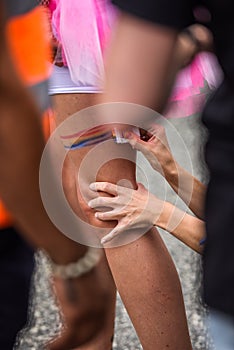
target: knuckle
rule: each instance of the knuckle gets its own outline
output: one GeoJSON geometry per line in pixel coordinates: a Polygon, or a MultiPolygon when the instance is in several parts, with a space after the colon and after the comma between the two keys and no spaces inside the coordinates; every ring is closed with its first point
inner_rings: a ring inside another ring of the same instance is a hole
{"type": "Polygon", "coordinates": [[[102,189],[103,191],[107,191],[108,189],[108,182],[107,184],[106,182],[102,184],[102,189]]]}
{"type": "Polygon", "coordinates": [[[92,203],[94,207],[95,205],[95,207],[100,205],[101,201],[99,196],[97,199],[96,197],[95,201],[94,199],[92,203]]]}
{"type": "Polygon", "coordinates": [[[121,199],[120,195],[120,191],[118,191],[118,192],[114,198],[113,198],[115,202],[119,204],[120,199],[121,199]]]}

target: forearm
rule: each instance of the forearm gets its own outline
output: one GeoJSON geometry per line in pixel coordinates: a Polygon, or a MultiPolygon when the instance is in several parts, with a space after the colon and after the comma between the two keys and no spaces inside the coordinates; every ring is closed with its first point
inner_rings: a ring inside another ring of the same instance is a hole
{"type": "Polygon", "coordinates": [[[0,162],[1,166],[0,177],[0,189],[1,197],[6,205],[13,215],[17,224],[30,243],[37,247],[44,248],[55,262],[63,264],[77,259],[84,254],[85,248],[75,243],[67,238],[55,228],[49,219],[46,213],[41,200],[39,188],[39,166],[41,157],[44,147],[44,142],[39,120],[40,116],[33,102],[22,85],[14,71],[13,67],[10,63],[10,59],[8,55],[2,52],[0,60],[0,103],[1,107],[0,124],[0,162]]]}
{"type": "Polygon", "coordinates": [[[0,135],[1,144],[0,157],[0,162],[5,166],[1,167],[0,178],[0,189],[1,197],[6,205],[13,215],[22,232],[32,245],[37,247],[44,248],[49,254],[53,260],[59,263],[65,263],[75,260],[84,253],[85,249],[68,239],[61,233],[56,228],[50,221],[44,208],[41,200],[39,188],[39,180],[38,176],[40,159],[44,146],[42,133],[39,132],[40,128],[33,112],[30,107],[28,110],[21,109],[21,111],[26,113],[20,117],[16,112],[10,116],[7,109],[7,119],[1,115],[1,119],[6,119],[5,121],[1,120],[0,135]],[[25,117],[29,111],[28,118],[25,117]]]}
{"type": "Polygon", "coordinates": [[[177,70],[177,65],[173,59],[173,54],[177,36],[176,31],[152,24],[133,17],[126,14],[122,14],[119,20],[116,31],[114,34],[106,64],[107,76],[106,88],[107,92],[103,98],[104,102],[119,101],[136,103],[142,105],[161,111],[166,102],[168,96],[170,92],[170,86],[175,74],[177,70]]]}
{"type": "Polygon", "coordinates": [[[202,240],[203,241],[205,237],[205,223],[201,220],[197,218],[182,211],[174,206],[170,203],[166,202],[163,210],[161,214],[155,221],[154,225],[159,227],[167,231],[188,246],[197,252],[202,254],[203,248],[202,240]]]}
{"type": "Polygon", "coordinates": [[[195,215],[199,218],[204,218],[204,205],[206,190],[206,186],[199,181],[198,179],[194,177],[182,167],[171,157],[171,161],[165,162],[163,169],[165,177],[167,181],[173,189],[186,204],[195,215]]]}

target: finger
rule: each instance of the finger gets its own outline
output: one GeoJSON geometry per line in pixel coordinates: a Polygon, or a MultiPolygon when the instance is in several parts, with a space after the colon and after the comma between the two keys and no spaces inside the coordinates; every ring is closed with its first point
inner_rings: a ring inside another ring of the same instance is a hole
{"type": "Polygon", "coordinates": [[[126,230],[126,226],[121,226],[117,225],[110,233],[102,238],[101,243],[102,244],[104,245],[105,244],[111,241],[116,237],[120,235],[122,232],[126,230]]]}
{"type": "Polygon", "coordinates": [[[117,185],[107,182],[94,182],[96,183],[91,183],[89,187],[92,191],[100,191],[105,192],[109,194],[114,195],[116,196],[118,193],[117,189],[118,189],[117,185]]]}
{"type": "Polygon", "coordinates": [[[109,197],[98,197],[94,199],[93,199],[88,202],[88,205],[89,207],[94,209],[98,207],[108,206],[109,207],[114,208],[113,198],[109,197]]]}
{"type": "Polygon", "coordinates": [[[142,152],[146,150],[147,148],[147,142],[143,141],[139,136],[135,134],[130,132],[126,132],[124,135],[129,144],[133,147],[131,148],[138,150],[142,152]]]}
{"type": "Polygon", "coordinates": [[[113,210],[112,211],[102,212],[97,212],[95,213],[95,217],[102,221],[112,221],[117,220],[123,216],[124,216],[124,214],[122,215],[118,210],[118,213],[113,210]]]}
{"type": "Polygon", "coordinates": [[[154,125],[153,123],[149,129],[149,132],[153,135],[157,137],[159,134],[165,131],[165,129],[162,125],[158,124],[155,123],[154,125]]]}

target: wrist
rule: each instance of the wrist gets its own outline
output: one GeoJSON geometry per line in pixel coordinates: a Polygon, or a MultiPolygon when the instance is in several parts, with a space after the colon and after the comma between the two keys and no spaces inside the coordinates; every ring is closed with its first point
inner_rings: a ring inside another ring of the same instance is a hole
{"type": "Polygon", "coordinates": [[[167,229],[171,215],[173,210],[173,206],[172,204],[168,202],[165,202],[164,201],[162,210],[160,214],[156,219],[155,217],[154,226],[157,226],[165,230],[167,230],[167,229]]]}

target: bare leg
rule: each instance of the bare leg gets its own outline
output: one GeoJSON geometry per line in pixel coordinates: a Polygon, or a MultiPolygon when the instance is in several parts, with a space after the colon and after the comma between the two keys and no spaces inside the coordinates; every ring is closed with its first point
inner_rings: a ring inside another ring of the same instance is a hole
{"type": "MultiPolygon", "coordinates": [[[[133,243],[117,248],[106,249],[106,254],[116,285],[133,323],[142,344],[145,350],[172,348],[170,349],[186,350],[191,349],[181,289],[179,279],[175,268],[171,258],[165,246],[156,230],[152,230],[133,243]]],[[[124,160],[116,160],[103,167],[98,175],[97,180],[115,182],[123,178],[133,181],[134,169],[132,163],[124,160]]],[[[93,224],[97,224],[96,219],[91,219],[93,224]]],[[[91,177],[90,181],[94,181],[91,177]]]]}
{"type": "MultiPolygon", "coordinates": [[[[79,350],[110,350],[112,345],[112,340],[114,332],[115,307],[116,301],[116,289],[106,258],[104,258],[98,267],[99,271],[102,275],[103,282],[109,286],[109,290],[111,297],[108,302],[108,319],[106,324],[97,337],[88,344],[79,348],[79,350]]],[[[77,314],[79,314],[79,304],[77,309],[74,304],[69,303],[64,295],[64,286],[60,281],[56,285],[57,293],[61,302],[66,323],[67,329],[62,338],[57,341],[52,349],[67,350],[67,348],[75,345],[76,339],[76,335],[79,331],[79,330],[76,324],[77,314]]],[[[70,94],[68,95],[58,95],[54,97],[55,107],[55,112],[56,124],[58,125],[68,117],[79,110],[91,106],[94,102],[94,96],[91,94],[70,94]]],[[[81,218],[85,219],[78,197],[76,178],[77,171],[72,154],[72,151],[65,160],[63,171],[63,184],[65,193],[68,201],[72,208],[81,218]]],[[[79,288],[79,281],[77,281],[77,285],[79,288]]]]}
{"type": "MultiPolygon", "coordinates": [[[[38,173],[41,156],[44,146],[44,141],[39,121],[41,115],[15,73],[8,52],[1,46],[0,65],[0,103],[1,107],[0,130],[0,163],[2,164],[0,174],[0,188],[1,196],[12,213],[26,238],[36,247],[44,248],[55,262],[59,264],[65,264],[76,261],[84,255],[87,248],[68,239],[52,224],[43,206],[39,189],[38,173]]],[[[83,278],[79,278],[79,313],[76,320],[79,331],[76,344],[83,344],[90,340],[99,333],[100,329],[105,323],[109,303],[110,289],[106,286],[96,267],[83,278]]]]}
{"type": "MultiPolygon", "coordinates": [[[[77,293],[77,300],[68,300],[66,292],[66,284],[61,280],[55,280],[55,290],[62,308],[65,325],[65,329],[61,336],[50,345],[50,350],[66,350],[70,349],[89,350],[96,350],[101,349],[106,350],[110,350],[112,346],[112,340],[114,332],[115,305],[116,303],[116,289],[111,276],[107,262],[104,256],[97,268],[100,278],[99,283],[105,284],[109,291],[109,294],[105,301],[107,308],[107,319],[104,327],[102,327],[96,337],[89,342],[82,346],[77,347],[77,338],[81,329],[80,323],[78,324],[80,312],[80,303],[86,302],[89,303],[92,296],[88,295],[87,293],[82,295],[80,287],[80,280],[76,279],[72,281],[74,289],[77,293]]],[[[96,288],[92,280],[90,280],[92,288],[96,288]]],[[[89,279],[89,275],[82,277],[89,279]]]]}
{"type": "MultiPolygon", "coordinates": [[[[189,337],[181,289],[177,273],[171,258],[159,235],[156,230],[152,230],[144,236],[132,243],[118,248],[106,249],[106,254],[115,282],[134,325],[143,346],[145,350],[159,349],[160,350],[170,348],[174,350],[186,350],[191,349],[191,345],[189,337]]],[[[79,204],[85,215],[93,225],[101,226],[106,225],[96,219],[92,210],[88,207],[86,202],[82,197],[79,190],[79,186],[87,189],[87,196],[89,192],[88,185],[94,181],[104,181],[117,182],[121,179],[127,179],[132,182],[133,186],[136,186],[135,177],[135,168],[132,162],[122,159],[115,159],[102,167],[95,177],[95,171],[88,169],[77,186],[79,204]]],[[[60,101],[56,99],[56,110],[61,113],[61,107],[60,103],[69,105],[69,115],[77,111],[75,97],[73,95],[73,101],[69,101],[69,97],[65,96],[60,101]],[[72,103],[74,103],[74,108],[72,111],[72,103]]],[[[78,151],[71,152],[71,156],[78,171],[81,162],[88,153],[91,148],[85,148],[78,151]]],[[[123,151],[123,155],[130,152],[127,146],[121,146],[123,151]]],[[[113,149],[120,146],[113,144],[113,149]]],[[[92,164],[92,158],[89,163],[92,164]]]]}
{"type": "Polygon", "coordinates": [[[173,349],[184,350],[191,349],[184,309],[183,300],[179,280],[173,263],[158,233],[153,231],[147,234],[137,241],[124,247],[106,250],[107,258],[119,292],[131,318],[144,349],[146,350],[157,349],[173,349]]]}

